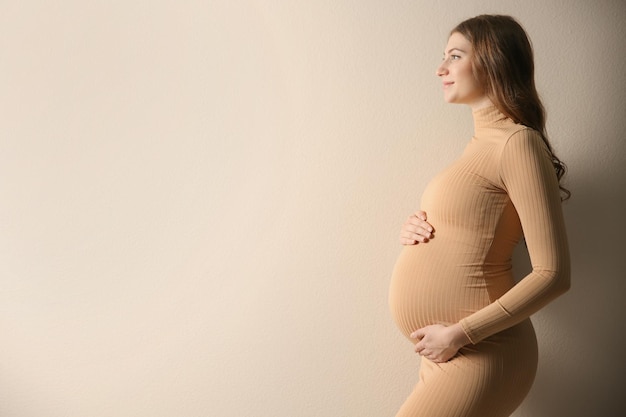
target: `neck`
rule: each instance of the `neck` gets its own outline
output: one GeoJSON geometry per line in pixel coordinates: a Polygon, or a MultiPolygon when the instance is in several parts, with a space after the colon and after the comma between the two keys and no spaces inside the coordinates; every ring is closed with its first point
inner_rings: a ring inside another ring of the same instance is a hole
{"type": "Polygon", "coordinates": [[[492,102],[488,97],[484,96],[474,102],[470,103],[469,104],[469,105],[473,112],[487,107],[494,106],[493,102],[492,102]]]}

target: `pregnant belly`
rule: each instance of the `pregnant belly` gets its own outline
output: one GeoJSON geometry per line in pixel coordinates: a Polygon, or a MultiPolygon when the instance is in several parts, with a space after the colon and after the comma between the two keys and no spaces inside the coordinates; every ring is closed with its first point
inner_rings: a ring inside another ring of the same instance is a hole
{"type": "Polygon", "coordinates": [[[450,325],[476,311],[489,303],[489,297],[482,274],[482,268],[473,260],[468,258],[467,252],[456,252],[445,249],[450,246],[441,241],[404,247],[395,265],[390,284],[389,302],[392,315],[399,328],[407,337],[416,329],[432,324],[450,325]]]}

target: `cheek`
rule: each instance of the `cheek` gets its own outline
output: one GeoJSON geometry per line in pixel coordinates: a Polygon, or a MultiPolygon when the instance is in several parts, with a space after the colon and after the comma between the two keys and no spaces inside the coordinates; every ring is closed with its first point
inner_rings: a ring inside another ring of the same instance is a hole
{"type": "Polygon", "coordinates": [[[482,89],[480,88],[480,84],[478,81],[475,77],[470,67],[469,69],[465,69],[462,76],[465,84],[468,88],[475,89],[482,89]]]}
{"type": "Polygon", "coordinates": [[[475,81],[475,79],[471,66],[465,66],[462,68],[460,68],[459,74],[463,76],[463,78],[467,80],[468,81],[475,81]]]}

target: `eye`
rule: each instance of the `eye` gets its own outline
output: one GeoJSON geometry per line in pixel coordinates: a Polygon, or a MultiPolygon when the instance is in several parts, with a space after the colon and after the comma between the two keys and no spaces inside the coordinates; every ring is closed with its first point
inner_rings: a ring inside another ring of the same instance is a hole
{"type": "Polygon", "coordinates": [[[462,58],[460,55],[456,55],[452,54],[447,56],[445,56],[441,59],[444,61],[448,60],[449,61],[454,61],[458,60],[462,58]]]}

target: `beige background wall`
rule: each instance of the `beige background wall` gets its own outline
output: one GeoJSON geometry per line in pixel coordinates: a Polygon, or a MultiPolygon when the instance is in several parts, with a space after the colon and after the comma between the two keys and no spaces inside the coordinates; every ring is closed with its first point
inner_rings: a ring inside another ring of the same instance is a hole
{"type": "Polygon", "coordinates": [[[541,341],[541,368],[532,392],[515,417],[614,417],[626,403],[619,379],[624,376],[626,264],[624,253],[626,132],[625,89],[626,4],[619,0],[582,1],[508,0],[450,2],[377,0],[101,1],[0,1],[0,415],[4,417],[120,417],[125,416],[392,417],[415,383],[419,361],[391,321],[387,305],[388,278],[399,250],[397,235],[404,218],[417,207],[425,183],[458,155],[473,132],[468,108],[443,104],[436,72],[449,29],[461,20],[484,12],[512,13],[527,27],[536,49],[538,83],[549,113],[549,127],[555,148],[570,167],[568,183],[575,197],[565,205],[574,261],[573,290],[533,318],[541,341]]]}

